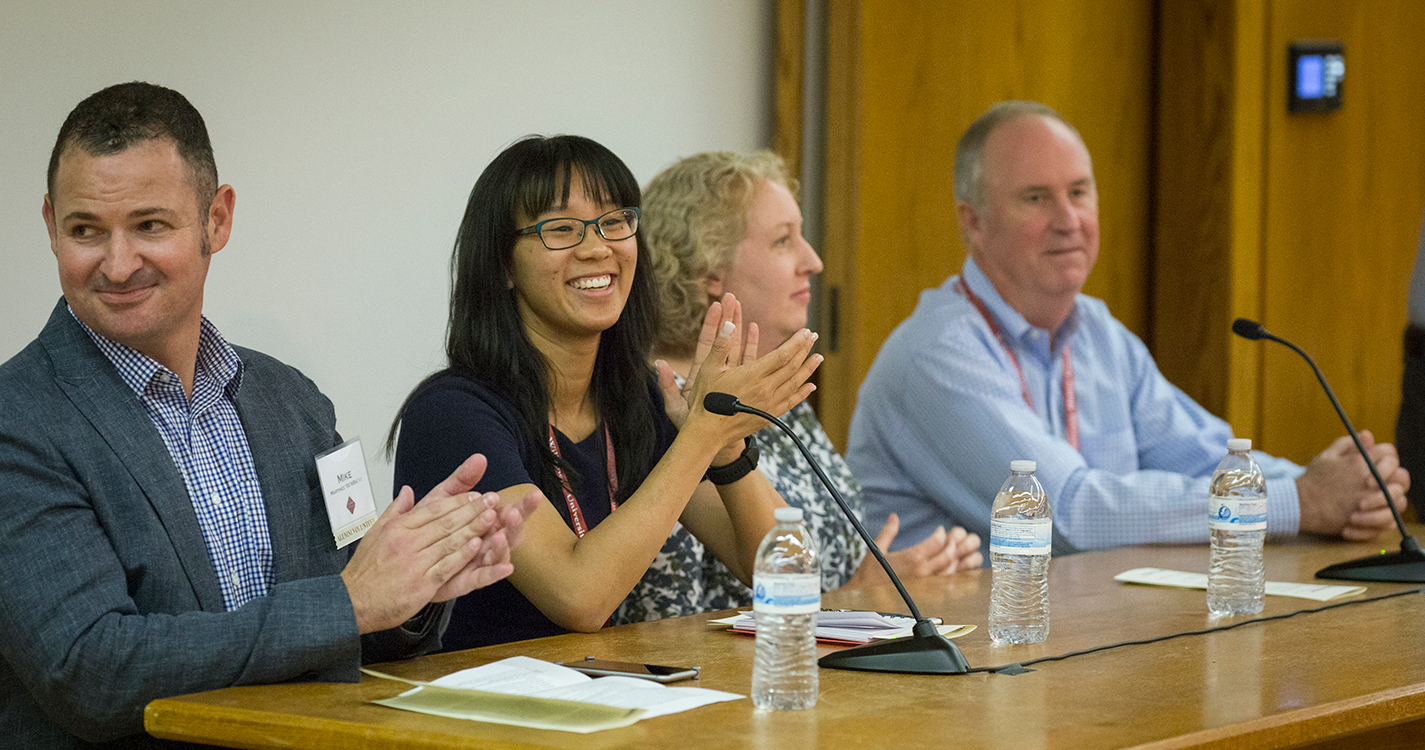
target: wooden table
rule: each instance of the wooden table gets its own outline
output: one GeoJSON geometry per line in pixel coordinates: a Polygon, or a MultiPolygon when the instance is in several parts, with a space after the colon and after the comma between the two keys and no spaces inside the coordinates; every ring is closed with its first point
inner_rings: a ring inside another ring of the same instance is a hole
{"type": "MultiPolygon", "coordinates": [[[[403,685],[366,677],[358,684],[309,683],[234,688],[155,701],[146,709],[146,728],[156,736],[237,747],[390,748],[779,748],[1118,748],[1425,747],[1425,594],[1416,593],[1215,632],[1126,647],[1036,665],[1031,673],[916,676],[821,670],[819,703],[804,712],[758,712],[748,700],[718,704],[590,735],[523,729],[404,712],[368,703],[403,691],[403,685]]],[[[981,627],[957,641],[973,667],[990,666],[1212,626],[1203,592],[1124,585],[1111,580],[1119,571],[1146,566],[1206,572],[1207,548],[1158,546],[1091,553],[1054,560],[1051,566],[1051,634],[1042,646],[992,646],[984,627],[991,581],[987,569],[907,584],[925,613],[981,627]]],[[[400,676],[424,680],[519,653],[553,661],[598,658],[703,666],[700,686],[748,694],[754,641],[707,626],[703,615],[445,654],[379,667],[400,676]]],[[[1368,545],[1327,542],[1295,542],[1267,547],[1268,580],[1308,582],[1321,566],[1373,552],[1368,545]]],[[[904,611],[888,586],[827,594],[824,606],[904,611]]],[[[1320,606],[1307,600],[1268,597],[1264,616],[1320,606]]],[[[1369,583],[1366,597],[1412,587],[1369,583]]]]}

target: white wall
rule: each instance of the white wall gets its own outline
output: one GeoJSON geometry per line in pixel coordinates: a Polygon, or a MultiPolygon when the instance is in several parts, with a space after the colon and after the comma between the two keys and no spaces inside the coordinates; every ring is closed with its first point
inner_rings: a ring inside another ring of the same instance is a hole
{"type": "Polygon", "coordinates": [[[542,0],[522,2],[137,2],[0,0],[0,291],[0,360],[8,359],[36,336],[60,292],[40,212],[48,157],[62,119],[82,98],[112,83],[141,79],[178,89],[192,101],[208,122],[221,180],[234,186],[238,196],[233,239],[214,259],[207,286],[205,311],[231,341],[265,351],[305,371],[334,402],[343,434],[362,436],[378,495],[390,497],[391,469],[378,450],[399,402],[421,377],[442,366],[449,255],[466,197],[478,173],[505,144],[527,133],[577,133],[597,139],[625,159],[642,183],[679,156],[710,149],[751,149],[770,143],[774,47],[771,2],[755,0],[542,0]]]}

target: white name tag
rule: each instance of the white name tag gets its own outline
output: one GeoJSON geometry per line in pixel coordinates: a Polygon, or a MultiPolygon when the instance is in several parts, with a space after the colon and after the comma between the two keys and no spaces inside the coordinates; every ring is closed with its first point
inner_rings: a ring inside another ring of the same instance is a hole
{"type": "Polygon", "coordinates": [[[369,481],[367,468],[359,438],[354,438],[316,456],[316,463],[327,511],[337,547],[341,548],[361,538],[377,519],[377,512],[369,481]]]}

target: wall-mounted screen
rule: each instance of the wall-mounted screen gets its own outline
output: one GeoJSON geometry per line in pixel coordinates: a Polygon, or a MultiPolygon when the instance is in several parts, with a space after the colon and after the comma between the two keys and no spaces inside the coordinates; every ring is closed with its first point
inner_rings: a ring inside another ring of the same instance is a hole
{"type": "Polygon", "coordinates": [[[1342,105],[1342,89],[1345,69],[1343,47],[1338,40],[1300,40],[1289,44],[1288,110],[1292,112],[1324,112],[1339,109],[1342,105]]]}

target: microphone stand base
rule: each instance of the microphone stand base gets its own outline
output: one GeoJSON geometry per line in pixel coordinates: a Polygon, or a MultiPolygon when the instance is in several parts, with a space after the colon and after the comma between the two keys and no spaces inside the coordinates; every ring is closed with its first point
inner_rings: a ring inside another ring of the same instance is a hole
{"type": "Polygon", "coordinates": [[[933,635],[914,635],[845,649],[825,656],[818,660],[819,667],[861,671],[924,674],[964,674],[970,671],[968,663],[956,645],[937,633],[933,635]]]}
{"type": "Polygon", "coordinates": [[[1418,548],[1412,549],[1403,544],[1404,549],[1398,552],[1370,556],[1330,566],[1316,573],[1316,577],[1325,579],[1368,582],[1425,584],[1425,553],[1418,548]]]}

